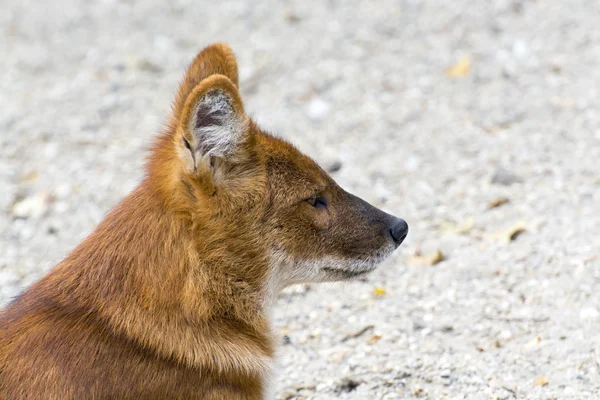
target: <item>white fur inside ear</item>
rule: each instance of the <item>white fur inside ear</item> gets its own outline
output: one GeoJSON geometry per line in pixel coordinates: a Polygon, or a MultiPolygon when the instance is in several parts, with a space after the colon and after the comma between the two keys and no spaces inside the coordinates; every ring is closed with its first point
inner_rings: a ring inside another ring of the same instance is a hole
{"type": "Polygon", "coordinates": [[[226,158],[234,155],[244,138],[244,133],[246,128],[244,119],[233,107],[231,98],[224,90],[215,90],[207,93],[198,101],[188,124],[189,131],[193,133],[194,143],[190,143],[196,163],[201,159],[208,160],[213,156],[226,158]]]}

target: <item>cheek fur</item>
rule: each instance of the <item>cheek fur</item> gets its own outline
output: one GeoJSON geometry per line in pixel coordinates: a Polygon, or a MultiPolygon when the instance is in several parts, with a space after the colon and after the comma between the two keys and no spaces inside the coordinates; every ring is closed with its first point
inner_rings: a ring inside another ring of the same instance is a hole
{"type": "Polygon", "coordinates": [[[327,209],[314,209],[311,205],[307,205],[313,209],[308,210],[308,217],[311,222],[312,228],[316,230],[321,234],[327,235],[326,231],[330,229],[332,225],[332,217],[330,211],[327,209]]]}

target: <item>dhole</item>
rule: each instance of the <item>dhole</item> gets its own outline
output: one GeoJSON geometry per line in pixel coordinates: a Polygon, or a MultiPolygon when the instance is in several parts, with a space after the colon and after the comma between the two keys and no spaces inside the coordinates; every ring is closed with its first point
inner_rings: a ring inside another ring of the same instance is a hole
{"type": "Polygon", "coordinates": [[[47,275],[20,295],[0,315],[0,399],[263,399],[267,396],[275,343],[267,317],[280,289],[294,283],[344,280],[367,274],[399,246],[409,231],[405,221],[385,213],[343,190],[313,161],[290,144],[261,130],[245,113],[239,92],[236,59],[228,46],[216,43],[200,52],[190,66],[180,86],[168,126],[153,144],[146,175],[139,187],[110,212],[96,230],[47,275]]]}

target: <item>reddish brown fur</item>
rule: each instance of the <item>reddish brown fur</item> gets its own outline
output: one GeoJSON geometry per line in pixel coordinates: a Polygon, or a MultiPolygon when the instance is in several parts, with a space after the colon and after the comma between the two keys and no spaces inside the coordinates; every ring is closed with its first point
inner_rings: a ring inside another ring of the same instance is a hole
{"type": "Polygon", "coordinates": [[[0,399],[263,399],[275,347],[266,316],[278,289],[295,281],[341,279],[371,270],[318,270],[311,266],[321,260],[373,260],[389,252],[388,217],[343,191],[322,169],[288,143],[262,132],[244,113],[238,90],[237,64],[228,46],[219,43],[203,50],[191,64],[177,94],[168,128],[156,139],[148,164],[146,177],[65,260],[15,300],[0,315],[0,399]],[[230,156],[215,157],[192,151],[202,147],[194,129],[219,120],[198,107],[209,92],[222,94],[227,99],[225,116],[243,128],[230,156]],[[326,209],[311,206],[317,193],[329,202],[326,209]]]}

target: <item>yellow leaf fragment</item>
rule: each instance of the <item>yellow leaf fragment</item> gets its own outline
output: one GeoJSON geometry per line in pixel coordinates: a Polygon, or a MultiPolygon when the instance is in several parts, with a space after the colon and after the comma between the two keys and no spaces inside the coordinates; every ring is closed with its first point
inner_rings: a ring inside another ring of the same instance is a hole
{"type": "Polygon", "coordinates": [[[381,340],[382,336],[377,334],[376,334],[372,336],[368,339],[368,343],[370,344],[373,344],[381,340]]]}
{"type": "Polygon", "coordinates": [[[386,292],[385,288],[381,287],[375,287],[374,291],[374,295],[377,296],[382,296],[386,294],[386,292]]]}
{"type": "Polygon", "coordinates": [[[519,235],[525,231],[525,227],[521,225],[515,225],[507,231],[507,233],[506,238],[508,242],[515,240],[517,237],[519,235]]]}
{"type": "Polygon", "coordinates": [[[492,239],[504,242],[508,244],[513,241],[521,234],[526,231],[525,225],[520,222],[499,231],[491,234],[490,237],[492,239]]]}
{"type": "Polygon", "coordinates": [[[431,264],[431,265],[435,265],[444,260],[444,257],[440,250],[436,250],[436,251],[432,257],[429,260],[431,264]]]}
{"type": "Polygon", "coordinates": [[[455,78],[460,78],[466,76],[469,72],[471,68],[471,58],[468,56],[464,56],[454,65],[447,68],[445,72],[448,77],[455,78]]]}
{"type": "Polygon", "coordinates": [[[506,197],[500,197],[490,201],[488,204],[488,208],[490,209],[497,208],[503,205],[508,203],[510,200],[506,197]]]}
{"type": "Polygon", "coordinates": [[[539,387],[547,386],[549,382],[548,381],[547,377],[543,376],[539,376],[535,378],[534,382],[534,386],[541,386],[539,387]]]}
{"type": "Polygon", "coordinates": [[[413,256],[409,259],[409,263],[416,265],[432,266],[437,264],[446,259],[440,250],[436,250],[433,254],[429,256],[425,256],[417,255],[413,256]]]}

